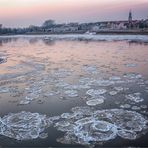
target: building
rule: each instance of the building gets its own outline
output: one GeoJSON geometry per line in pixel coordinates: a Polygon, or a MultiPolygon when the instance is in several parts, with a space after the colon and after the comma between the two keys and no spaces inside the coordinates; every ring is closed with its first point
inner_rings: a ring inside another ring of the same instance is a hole
{"type": "Polygon", "coordinates": [[[91,31],[96,32],[100,31],[100,26],[98,25],[96,25],[92,27],[91,30],[91,31]]]}
{"type": "Polygon", "coordinates": [[[80,26],[76,23],[72,23],[68,24],[62,24],[56,25],[53,27],[49,29],[48,28],[48,32],[55,33],[71,33],[79,31],[78,30],[78,26],[80,26]]]}
{"type": "Polygon", "coordinates": [[[132,15],[132,11],[130,9],[128,20],[128,27],[129,29],[133,28],[133,24],[132,15]]]}
{"type": "Polygon", "coordinates": [[[130,9],[128,20],[129,23],[132,23],[132,11],[130,9]]]}

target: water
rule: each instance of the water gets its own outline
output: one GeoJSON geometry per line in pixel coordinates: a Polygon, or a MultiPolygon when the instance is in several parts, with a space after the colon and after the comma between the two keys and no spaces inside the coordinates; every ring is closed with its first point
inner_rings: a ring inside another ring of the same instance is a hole
{"type": "Polygon", "coordinates": [[[54,35],[49,36],[11,36],[0,37],[0,146],[9,147],[37,147],[41,146],[48,147],[76,147],[86,146],[95,147],[99,146],[104,147],[113,146],[148,146],[147,138],[148,134],[148,99],[148,36],[139,36],[129,35],[125,36],[111,35],[107,36],[103,35],[54,35]]]}

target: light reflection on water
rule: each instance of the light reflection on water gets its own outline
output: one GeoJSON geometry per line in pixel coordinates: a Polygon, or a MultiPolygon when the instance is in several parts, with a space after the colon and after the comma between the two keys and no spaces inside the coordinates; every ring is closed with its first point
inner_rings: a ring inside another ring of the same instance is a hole
{"type": "MultiPolygon", "coordinates": [[[[8,38],[0,39],[0,57],[4,57],[7,58],[7,62],[0,64],[0,115],[2,117],[10,112],[14,113],[24,111],[36,112],[50,116],[60,115],[65,112],[70,112],[71,108],[77,106],[87,106],[86,102],[90,100],[90,96],[85,93],[90,89],[99,90],[104,89],[108,92],[104,94],[105,99],[103,104],[99,104],[95,106],[95,109],[105,109],[118,108],[122,107],[126,104],[130,104],[132,106],[148,105],[147,97],[148,95],[148,82],[146,83],[148,76],[148,57],[147,44],[130,43],[126,41],[88,41],[48,40],[44,38],[23,38],[19,37],[17,38],[8,38]],[[137,104],[134,102],[129,102],[125,96],[133,93],[141,93],[140,97],[141,97],[145,100],[141,104],[137,104]],[[104,84],[103,80],[111,80],[108,82],[114,82],[116,83],[108,86],[100,86],[100,82],[104,84]],[[20,101],[26,101],[26,97],[29,98],[29,104],[24,105],[20,105],[20,101]],[[139,78],[130,78],[136,76],[139,78]],[[118,90],[114,88],[118,86],[118,90]],[[129,73],[134,75],[128,75],[129,73]],[[5,90],[7,92],[1,92],[5,90]]],[[[37,144],[31,144],[31,141],[21,142],[16,141],[2,137],[0,139],[0,143],[4,146],[62,146],[62,144],[56,142],[56,138],[59,138],[60,133],[53,128],[48,130],[49,138],[45,140],[39,140],[41,139],[34,140],[37,144]],[[50,140],[51,132],[54,132],[53,136],[50,140]],[[10,145],[8,145],[8,141],[10,141],[10,145]]],[[[125,142],[119,139],[119,141],[114,142],[116,146],[121,146],[125,142]]],[[[138,112],[147,116],[147,110],[141,108],[138,112]]],[[[145,141],[142,146],[147,146],[146,135],[141,138],[145,141]]],[[[129,146],[133,146],[133,144],[130,140],[126,145],[129,146]]],[[[135,142],[140,147],[140,139],[135,142]]],[[[113,147],[115,145],[111,143],[113,147]]]]}

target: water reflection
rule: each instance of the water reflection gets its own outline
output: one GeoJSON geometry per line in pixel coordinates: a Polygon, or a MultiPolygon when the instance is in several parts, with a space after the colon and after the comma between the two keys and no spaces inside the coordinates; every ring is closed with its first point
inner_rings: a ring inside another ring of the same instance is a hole
{"type": "Polygon", "coordinates": [[[28,39],[30,44],[35,44],[40,40],[37,38],[32,38],[28,39]]]}
{"type": "Polygon", "coordinates": [[[2,44],[7,44],[12,42],[16,42],[18,39],[18,38],[4,37],[0,37],[0,46],[4,45],[2,44]]]}

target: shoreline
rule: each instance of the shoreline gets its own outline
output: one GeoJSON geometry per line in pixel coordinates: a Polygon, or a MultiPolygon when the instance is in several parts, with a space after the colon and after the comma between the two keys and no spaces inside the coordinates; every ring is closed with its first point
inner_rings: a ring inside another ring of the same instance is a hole
{"type": "MultiPolygon", "coordinates": [[[[147,35],[148,35],[148,30],[144,31],[140,31],[142,30],[138,31],[132,30],[128,31],[127,29],[127,31],[123,30],[125,31],[121,30],[122,31],[118,30],[112,31],[112,30],[110,31],[106,30],[108,31],[103,30],[102,31],[96,32],[94,33],[96,34],[91,34],[91,32],[90,35],[147,35]]],[[[52,33],[38,32],[34,32],[19,34],[0,34],[0,36],[6,36],[17,35],[15,36],[20,35],[66,35],[73,34],[78,35],[76,34],[81,35],[85,35],[85,31],[84,33],[84,31],[82,32],[68,32],[62,33],[64,32],[58,33],[52,33]]],[[[87,35],[89,35],[89,34],[86,34],[87,35]]]]}

